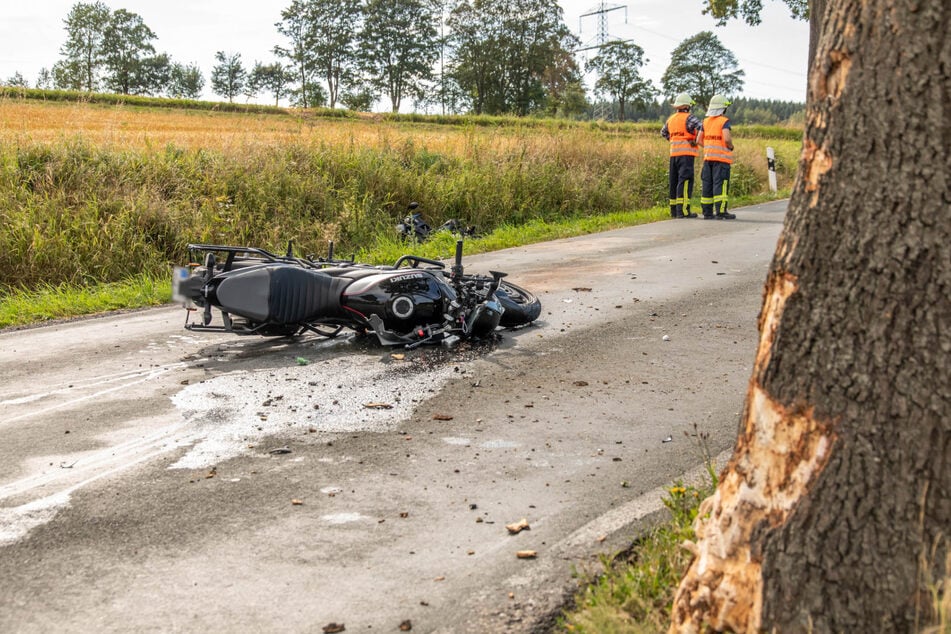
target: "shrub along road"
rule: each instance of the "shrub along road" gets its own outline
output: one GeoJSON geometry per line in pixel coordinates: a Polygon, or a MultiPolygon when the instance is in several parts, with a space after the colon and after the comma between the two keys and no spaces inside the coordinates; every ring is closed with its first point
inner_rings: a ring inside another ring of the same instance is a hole
{"type": "Polygon", "coordinates": [[[710,435],[705,449],[715,455],[731,448],[755,349],[762,286],[784,217],[785,201],[738,210],[738,221],[674,220],[467,258],[467,271],[501,270],[542,298],[542,317],[536,325],[506,335],[494,349],[391,351],[361,340],[267,340],[187,333],[181,308],[165,308],[0,334],[0,585],[0,631],[164,630],[313,631],[335,624],[349,631],[395,631],[403,624],[421,632],[544,631],[574,586],[573,571],[597,570],[598,554],[625,548],[661,507],[661,489],[701,465],[703,452],[693,433],[710,435]],[[525,519],[528,528],[512,534],[505,526],[525,519]]]}

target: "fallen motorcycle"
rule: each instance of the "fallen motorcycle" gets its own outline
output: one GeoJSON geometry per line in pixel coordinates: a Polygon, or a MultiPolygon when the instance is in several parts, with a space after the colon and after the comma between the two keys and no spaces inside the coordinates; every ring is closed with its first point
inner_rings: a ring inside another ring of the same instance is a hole
{"type": "Polygon", "coordinates": [[[476,235],[476,227],[472,225],[466,225],[458,219],[449,219],[434,230],[423,218],[422,213],[414,211],[419,207],[418,203],[414,202],[408,206],[409,215],[396,225],[397,235],[402,241],[414,241],[418,243],[425,242],[434,232],[445,231],[464,237],[476,235]]]}
{"type": "Polygon", "coordinates": [[[489,338],[498,328],[517,328],[535,321],[542,307],[536,295],[503,279],[507,274],[490,270],[489,276],[464,273],[462,262],[462,240],[457,240],[454,264],[448,269],[443,262],[406,254],[390,266],[377,266],[334,258],[332,242],[327,257],[295,257],[291,243],[283,256],[259,248],[203,244],[187,245],[194,265],[174,268],[173,297],[188,309],[185,326],[187,330],[226,332],[242,335],[292,336],[310,333],[331,339],[345,330],[375,334],[381,344],[412,348],[426,344],[452,345],[462,340],[489,338]],[[220,314],[221,324],[213,324],[213,308],[220,314]],[[193,322],[190,317],[201,308],[201,318],[193,322]]]}

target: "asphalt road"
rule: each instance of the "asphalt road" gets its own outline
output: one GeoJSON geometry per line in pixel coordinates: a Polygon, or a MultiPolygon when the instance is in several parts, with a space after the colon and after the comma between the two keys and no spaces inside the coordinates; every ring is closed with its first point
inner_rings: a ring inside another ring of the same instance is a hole
{"type": "Polygon", "coordinates": [[[785,201],[737,210],[737,221],[674,220],[467,258],[467,271],[502,270],[541,298],[544,308],[538,324],[506,335],[498,346],[407,352],[402,359],[365,340],[270,340],[187,333],[181,308],[164,308],[0,334],[0,632],[252,632],[318,632],[334,622],[348,631],[396,631],[408,620],[414,632],[544,632],[584,572],[597,571],[599,554],[617,552],[660,515],[662,488],[700,466],[705,451],[717,456],[732,447],[753,358],[763,282],[784,219],[785,201]],[[531,527],[512,536],[505,526],[523,519],[531,527]],[[538,553],[532,560],[516,557],[522,549],[538,553]]]}

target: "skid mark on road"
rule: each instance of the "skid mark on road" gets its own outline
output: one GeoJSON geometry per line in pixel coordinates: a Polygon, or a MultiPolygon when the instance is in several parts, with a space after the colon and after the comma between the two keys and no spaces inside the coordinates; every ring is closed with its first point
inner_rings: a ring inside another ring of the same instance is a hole
{"type": "MultiPolygon", "coordinates": [[[[74,492],[100,479],[110,476],[157,457],[173,449],[188,443],[189,439],[184,437],[175,442],[169,442],[169,433],[181,428],[185,425],[177,425],[145,438],[103,451],[81,465],[78,472],[68,474],[73,478],[78,474],[81,479],[54,493],[15,507],[0,508],[0,547],[12,544],[27,536],[32,529],[52,521],[58,512],[68,507],[74,492]],[[138,455],[129,460],[129,451],[139,451],[138,455]]],[[[22,479],[0,487],[0,500],[29,492],[41,488],[51,488],[55,484],[63,485],[61,472],[53,471],[49,473],[22,479]]]]}
{"type": "Polygon", "coordinates": [[[85,389],[94,388],[104,385],[112,385],[112,387],[96,391],[74,398],[50,405],[42,409],[34,410],[21,414],[4,418],[3,423],[10,423],[15,422],[28,418],[37,417],[58,410],[71,407],[83,402],[127,389],[133,386],[155,380],[170,372],[186,367],[187,363],[178,363],[159,367],[151,368],[147,370],[128,372],[91,378],[83,380],[79,379],[66,386],[14,399],[0,401],[0,405],[8,406],[25,404],[40,401],[67,394],[74,394],[85,389]]]}

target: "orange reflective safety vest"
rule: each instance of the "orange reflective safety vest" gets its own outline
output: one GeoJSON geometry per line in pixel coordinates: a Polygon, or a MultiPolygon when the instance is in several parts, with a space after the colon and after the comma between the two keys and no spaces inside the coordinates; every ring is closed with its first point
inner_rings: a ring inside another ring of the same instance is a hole
{"type": "Polygon", "coordinates": [[[689,142],[696,139],[696,133],[689,132],[686,126],[687,120],[690,115],[689,112],[676,112],[667,121],[667,128],[669,136],[671,157],[680,156],[691,156],[696,157],[700,154],[697,146],[692,146],[689,142]]]}
{"type": "Polygon", "coordinates": [[[726,145],[723,135],[724,126],[729,120],[726,116],[721,115],[705,118],[703,124],[704,161],[715,161],[732,164],[733,160],[733,152],[726,145]]]}

